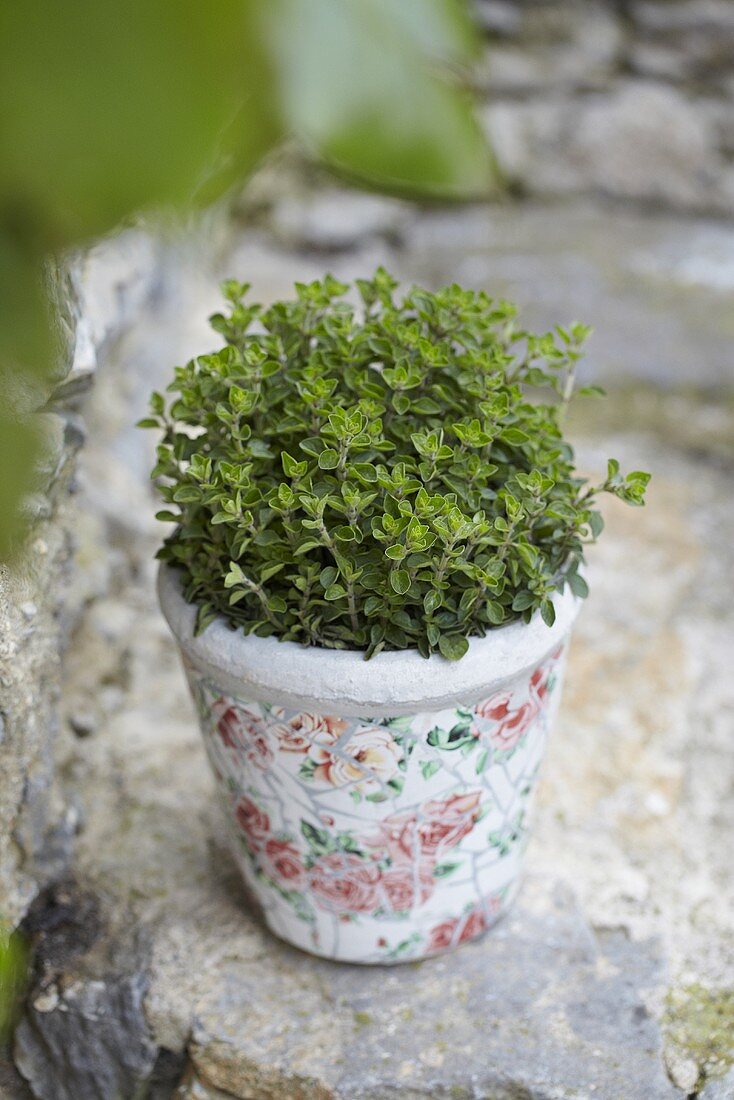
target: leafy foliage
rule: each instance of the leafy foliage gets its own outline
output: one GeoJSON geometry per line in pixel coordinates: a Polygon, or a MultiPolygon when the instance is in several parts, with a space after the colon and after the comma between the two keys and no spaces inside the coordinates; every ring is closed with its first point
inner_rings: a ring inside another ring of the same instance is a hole
{"type": "Polygon", "coordinates": [[[548,625],[554,621],[553,593],[568,585],[580,597],[588,591],[579,570],[586,545],[600,534],[603,520],[594,505],[599,492],[610,492],[632,504],[642,504],[648,473],[621,475],[614,459],[600,485],[589,485],[575,473],[573,451],[562,435],[561,421],[573,391],[576,364],[588,330],[578,323],[541,336],[520,329],[513,305],[453,285],[433,293],[416,287],[398,302],[395,281],[380,268],[372,280],[356,280],[360,311],[343,298],[350,288],[332,279],[296,286],[296,298],[264,309],[246,302],[247,285],[231,280],[223,285],[230,311],[210,318],[226,346],[176,369],[171,403],[154,393],[151,416],[140,423],[163,430],[155,470],[167,508],[158,517],[177,525],[159,555],[183,571],[186,599],[198,603],[201,630],[219,613],[246,631],[326,647],[363,649],[368,657],[383,649],[417,648],[425,657],[435,651],[458,660],[468,648],[467,638],[539,610],[548,625]]]}

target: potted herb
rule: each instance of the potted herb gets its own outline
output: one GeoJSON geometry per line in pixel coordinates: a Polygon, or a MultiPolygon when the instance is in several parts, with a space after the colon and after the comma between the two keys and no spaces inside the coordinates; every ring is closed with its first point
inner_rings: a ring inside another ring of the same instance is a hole
{"type": "Polygon", "coordinates": [[[328,276],[267,309],[245,303],[247,285],[225,283],[229,312],[211,319],[226,346],[176,369],[171,402],[154,393],[148,425],[163,431],[154,473],[169,508],[158,516],[177,525],[162,549],[159,589],[163,610],[180,646],[244,878],[274,933],[302,948],[334,959],[383,963],[431,955],[472,938],[492,924],[515,896],[532,792],[559,692],[567,637],[587,586],[580,572],[585,548],[603,529],[595,503],[601,491],[641,505],[648,474],[621,475],[614,461],[599,486],[580,478],[561,428],[586,330],[578,324],[541,337],[519,330],[512,305],[452,285],[435,293],[417,288],[396,300],[396,282],[381,268],[372,280],[356,281],[357,309],[344,298],[350,289],[328,276]]]}

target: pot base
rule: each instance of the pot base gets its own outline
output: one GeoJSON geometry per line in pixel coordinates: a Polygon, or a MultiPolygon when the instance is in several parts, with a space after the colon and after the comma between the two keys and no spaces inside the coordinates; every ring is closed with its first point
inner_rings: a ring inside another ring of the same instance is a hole
{"type": "Polygon", "coordinates": [[[385,966],[392,967],[407,963],[413,964],[452,953],[464,945],[481,941],[503,920],[515,902],[520,890],[521,880],[518,879],[509,887],[500,907],[490,914],[479,917],[471,912],[448,918],[437,926],[444,930],[445,943],[426,950],[420,950],[420,940],[415,928],[416,920],[412,917],[406,929],[406,940],[415,950],[389,951],[387,943],[370,956],[366,945],[352,954],[341,952],[337,955],[333,948],[320,947],[312,941],[300,937],[296,939],[288,932],[278,929],[258,904],[260,918],[270,934],[290,947],[310,956],[332,962],[361,966],[385,966]]]}
{"type": "Polygon", "coordinates": [[[466,889],[460,892],[434,895],[423,905],[414,906],[400,914],[382,911],[377,913],[321,912],[314,906],[300,905],[292,892],[288,897],[254,867],[228,817],[229,847],[242,879],[248,905],[268,931],[290,947],[319,958],[356,965],[393,965],[419,961],[451,952],[466,943],[480,939],[502,919],[514,903],[520,888],[523,850],[517,850],[503,861],[504,884],[486,896],[466,889]],[[445,903],[454,899],[460,902],[460,909],[449,910],[445,903]]]}

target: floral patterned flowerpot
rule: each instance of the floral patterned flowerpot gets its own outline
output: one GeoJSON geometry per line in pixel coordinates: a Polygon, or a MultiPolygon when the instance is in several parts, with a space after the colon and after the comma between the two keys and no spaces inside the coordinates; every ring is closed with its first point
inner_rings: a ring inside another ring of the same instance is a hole
{"type": "Polygon", "coordinates": [[[566,642],[580,603],[568,592],[556,599],[556,622],[550,629],[536,616],[530,624],[514,623],[473,640],[462,660],[451,664],[438,655],[425,660],[415,651],[382,653],[366,663],[361,652],[326,650],[243,635],[217,619],[199,638],[192,635],[196,609],[183,600],[177,573],[163,565],[159,577],[160,603],[179,645],[228,822],[234,855],[271,931],[297,947],[332,959],[363,963],[390,963],[433,955],[480,935],[500,917],[515,896],[527,833],[530,802],[560,692],[566,642]]]}

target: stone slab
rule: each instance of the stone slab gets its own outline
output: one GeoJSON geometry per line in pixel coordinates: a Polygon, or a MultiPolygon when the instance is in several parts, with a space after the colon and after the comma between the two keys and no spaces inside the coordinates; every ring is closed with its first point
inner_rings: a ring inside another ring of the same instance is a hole
{"type": "Polygon", "coordinates": [[[199,1080],[239,1097],[257,1096],[381,1100],[388,1097],[485,1098],[605,1096],[619,1100],[659,1100],[677,1095],[662,1067],[660,1033],[646,1005],[646,998],[660,981],[658,949],[630,941],[622,930],[593,934],[568,889],[546,877],[528,881],[517,906],[492,934],[451,956],[395,968],[358,968],[306,958],[283,945],[268,944],[268,953],[244,967],[229,966],[222,981],[198,1003],[189,1052],[199,1080]]]}

